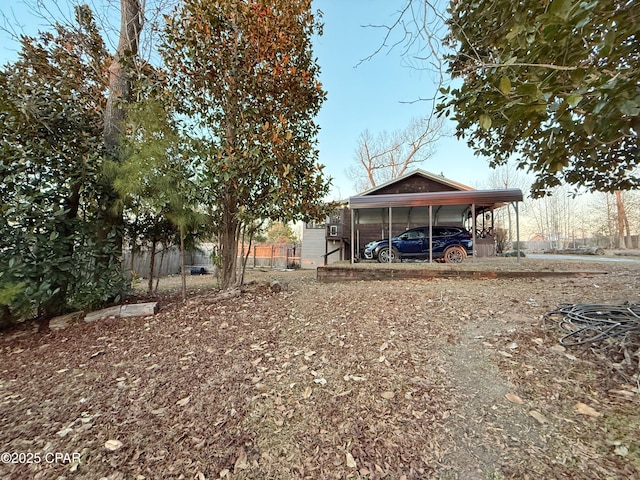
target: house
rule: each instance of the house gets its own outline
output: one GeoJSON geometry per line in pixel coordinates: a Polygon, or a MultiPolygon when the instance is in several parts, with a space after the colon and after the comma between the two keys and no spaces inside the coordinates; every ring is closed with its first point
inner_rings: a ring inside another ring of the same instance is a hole
{"type": "Polygon", "coordinates": [[[325,224],[307,224],[303,230],[301,267],[311,268],[341,260],[358,259],[366,244],[371,241],[399,234],[410,228],[428,225],[453,225],[467,227],[474,235],[475,256],[495,256],[495,242],[493,236],[493,210],[514,202],[517,214],[517,202],[523,200],[522,192],[516,189],[498,190],[477,190],[439,175],[418,169],[345,200],[343,207],[327,218],[325,224]]]}

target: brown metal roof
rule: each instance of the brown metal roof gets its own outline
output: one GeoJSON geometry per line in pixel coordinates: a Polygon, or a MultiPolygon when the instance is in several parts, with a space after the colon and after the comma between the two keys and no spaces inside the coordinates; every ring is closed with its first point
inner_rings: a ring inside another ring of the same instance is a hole
{"type": "Polygon", "coordinates": [[[523,192],[519,189],[506,189],[502,190],[480,190],[416,193],[373,195],[361,195],[349,197],[349,206],[354,209],[419,206],[440,205],[474,205],[485,206],[523,200],[523,192]]]}

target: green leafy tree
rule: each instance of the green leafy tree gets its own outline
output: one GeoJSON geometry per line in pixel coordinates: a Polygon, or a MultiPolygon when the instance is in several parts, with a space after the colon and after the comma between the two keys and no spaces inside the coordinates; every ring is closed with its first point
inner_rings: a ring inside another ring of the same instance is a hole
{"type": "MultiPolygon", "coordinates": [[[[139,61],[138,57],[140,38],[144,21],[144,3],[139,0],[120,0],[120,27],[118,35],[118,43],[114,54],[108,58],[106,73],[106,78],[108,83],[106,104],[104,110],[103,128],[104,154],[108,160],[117,162],[123,159],[121,148],[122,139],[125,134],[123,127],[126,107],[133,99],[135,83],[138,78],[139,61]]],[[[103,209],[100,233],[100,243],[109,243],[109,232],[116,232],[114,239],[118,256],[122,256],[122,245],[124,230],[124,220],[118,196],[108,178],[100,178],[104,193],[102,200],[106,208],[103,209]]],[[[98,260],[107,266],[113,259],[107,254],[101,256],[98,260]]]]}
{"type": "MultiPolygon", "coordinates": [[[[131,258],[131,269],[133,273],[134,255],[144,248],[148,249],[149,259],[148,292],[151,293],[154,289],[153,283],[156,278],[156,272],[157,256],[160,251],[160,268],[165,251],[170,247],[179,243],[177,227],[167,219],[165,212],[152,207],[145,199],[137,198],[128,202],[128,206],[124,209],[125,215],[129,220],[126,225],[126,238],[129,242],[127,246],[130,250],[131,258]]],[[[123,193],[123,198],[128,194],[123,193]]]]}
{"type": "Polygon", "coordinates": [[[184,261],[185,239],[189,235],[206,232],[204,225],[207,217],[198,210],[200,204],[197,183],[197,164],[190,160],[195,157],[188,141],[179,135],[172,112],[162,98],[151,97],[136,102],[127,109],[126,123],[128,134],[123,143],[123,161],[109,164],[114,176],[113,183],[128,211],[138,218],[147,220],[141,223],[147,228],[138,229],[137,233],[142,240],[150,245],[151,260],[148,290],[152,292],[155,257],[158,244],[163,243],[167,245],[168,239],[178,233],[181,254],[183,298],[186,298],[186,287],[184,261]]]}
{"type": "Polygon", "coordinates": [[[55,33],[41,33],[38,38],[22,37],[19,60],[4,67],[0,73],[0,241],[0,289],[21,284],[21,290],[12,292],[12,315],[48,318],[71,307],[89,307],[100,303],[107,297],[115,297],[122,288],[118,266],[110,265],[110,271],[96,271],[95,257],[110,247],[108,242],[103,243],[101,252],[96,247],[97,216],[101,209],[100,197],[102,193],[96,183],[101,165],[105,78],[104,71],[107,55],[90,10],[85,6],[76,7],[76,25],[72,27],[55,26],[55,33]]]}
{"type": "Polygon", "coordinates": [[[179,111],[191,122],[192,129],[200,134],[204,159],[202,175],[206,183],[207,202],[213,215],[220,246],[221,286],[227,288],[235,284],[239,238],[246,225],[253,225],[256,219],[308,219],[320,216],[326,207],[321,199],[328,193],[329,183],[322,176],[322,166],[317,164],[316,136],[319,129],[314,120],[326,95],[318,79],[319,70],[311,48],[311,37],[321,29],[311,10],[311,0],[218,0],[187,0],[173,16],[167,17],[166,38],[161,50],[168,69],[168,80],[178,102],[179,111]]]}
{"type": "Polygon", "coordinates": [[[266,232],[266,241],[269,243],[297,243],[298,241],[296,234],[288,223],[278,221],[274,221],[276,222],[272,222],[266,232]]]}
{"type": "Polygon", "coordinates": [[[638,139],[640,128],[640,57],[639,40],[640,10],[635,2],[624,0],[590,1],[558,0],[480,1],[451,1],[448,44],[455,52],[448,57],[449,71],[453,78],[462,80],[462,85],[447,91],[439,110],[457,120],[457,136],[467,138],[469,144],[479,154],[489,157],[493,166],[504,164],[514,156],[521,167],[536,173],[536,179],[532,186],[533,195],[541,195],[564,182],[594,190],[607,191],[632,189],[640,186],[638,139]]]}

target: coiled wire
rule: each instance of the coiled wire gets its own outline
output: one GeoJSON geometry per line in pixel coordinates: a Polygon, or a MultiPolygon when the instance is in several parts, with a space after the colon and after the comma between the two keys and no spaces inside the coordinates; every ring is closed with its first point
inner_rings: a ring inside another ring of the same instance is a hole
{"type": "Polygon", "coordinates": [[[626,302],[615,304],[562,304],[555,310],[544,315],[546,320],[556,322],[561,330],[569,332],[560,339],[560,345],[569,346],[582,345],[601,341],[610,338],[625,335],[631,332],[640,332],[640,304],[626,302]]]}

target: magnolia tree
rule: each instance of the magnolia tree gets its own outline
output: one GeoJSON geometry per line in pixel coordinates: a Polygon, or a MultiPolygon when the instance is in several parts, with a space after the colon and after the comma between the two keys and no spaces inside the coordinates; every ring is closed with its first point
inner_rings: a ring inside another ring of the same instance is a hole
{"type": "Polygon", "coordinates": [[[76,8],[76,22],[68,26],[56,24],[54,33],[42,33],[36,38],[22,37],[18,61],[4,66],[0,72],[0,262],[0,293],[7,289],[13,294],[1,300],[15,318],[37,316],[46,319],[72,308],[92,307],[118,295],[121,289],[118,264],[97,265],[94,258],[106,255],[113,259],[108,241],[98,246],[96,232],[99,228],[105,191],[97,180],[101,167],[103,114],[105,103],[106,80],[104,74],[108,56],[91,11],[85,6],[76,8]]]}
{"type": "Polygon", "coordinates": [[[539,197],[564,182],[596,191],[628,190],[640,186],[638,140],[640,128],[640,79],[638,37],[640,10],[635,3],[624,0],[577,2],[569,0],[537,1],[481,0],[474,2],[451,2],[448,43],[454,53],[448,56],[450,75],[463,83],[452,90],[445,89],[440,111],[450,115],[457,123],[457,135],[465,138],[476,152],[492,159],[492,165],[502,165],[515,156],[520,166],[537,174],[531,191],[539,197]]]}
{"type": "Polygon", "coordinates": [[[219,239],[222,288],[235,285],[239,238],[245,226],[254,224],[255,219],[292,220],[308,220],[322,215],[326,208],[322,200],[328,192],[329,184],[322,176],[322,166],[317,164],[316,136],[319,130],[314,120],[326,95],[318,79],[319,69],[312,52],[311,38],[322,30],[312,12],[310,0],[264,0],[232,1],[186,0],[172,17],[166,16],[166,37],[161,49],[168,71],[168,82],[178,102],[179,113],[189,120],[191,134],[196,131],[201,140],[203,186],[219,239]]]}

